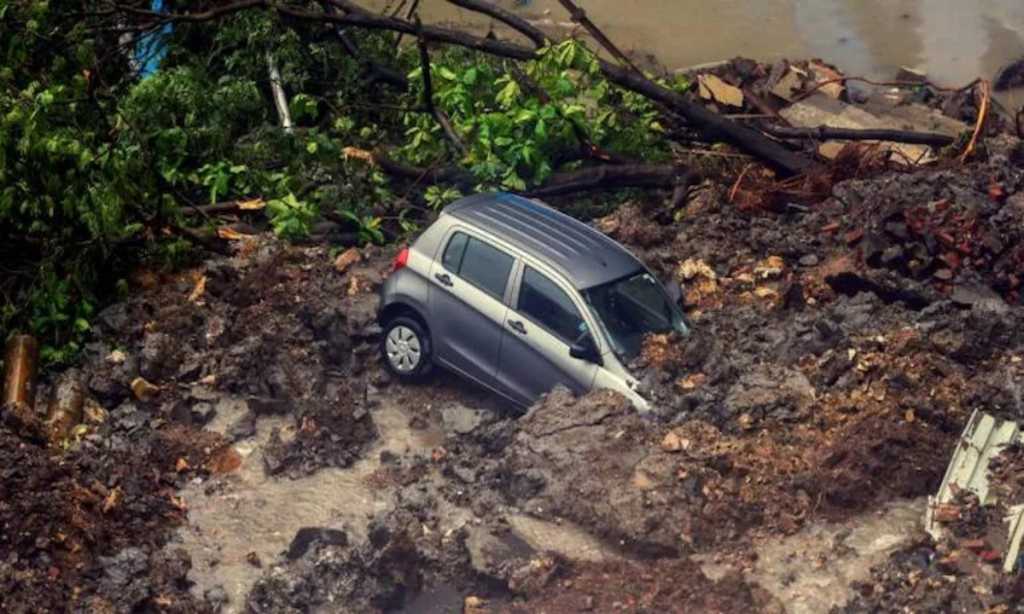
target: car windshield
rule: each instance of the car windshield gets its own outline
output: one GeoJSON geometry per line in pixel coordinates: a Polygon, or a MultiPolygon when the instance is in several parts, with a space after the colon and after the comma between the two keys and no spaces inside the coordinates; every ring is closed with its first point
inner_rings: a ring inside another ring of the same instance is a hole
{"type": "Polygon", "coordinates": [[[648,273],[642,272],[637,274],[585,290],[584,296],[604,330],[616,354],[628,362],[638,355],[646,335],[675,331],[686,333],[687,329],[680,311],[672,304],[658,281],[648,273]]]}

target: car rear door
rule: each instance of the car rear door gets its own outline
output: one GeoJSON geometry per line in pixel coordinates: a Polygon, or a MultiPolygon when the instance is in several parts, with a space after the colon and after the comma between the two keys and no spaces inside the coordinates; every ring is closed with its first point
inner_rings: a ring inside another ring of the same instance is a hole
{"type": "Polygon", "coordinates": [[[558,384],[564,384],[578,394],[590,390],[599,367],[592,362],[570,356],[570,345],[583,335],[591,334],[580,304],[573,298],[574,290],[556,281],[556,277],[545,273],[525,263],[517,274],[517,287],[512,298],[512,307],[506,311],[497,378],[502,388],[509,391],[522,403],[530,404],[540,395],[551,390],[558,384]]]}
{"type": "Polygon", "coordinates": [[[486,385],[494,386],[506,309],[505,300],[515,259],[511,254],[476,236],[468,229],[455,225],[442,242],[441,255],[433,260],[429,278],[431,285],[429,294],[431,335],[435,357],[442,365],[469,376],[486,385]]]}

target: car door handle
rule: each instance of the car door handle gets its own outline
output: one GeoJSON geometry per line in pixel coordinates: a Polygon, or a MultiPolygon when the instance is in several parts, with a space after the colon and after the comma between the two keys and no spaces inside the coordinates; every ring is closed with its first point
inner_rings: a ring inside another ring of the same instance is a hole
{"type": "Polygon", "coordinates": [[[450,276],[446,273],[436,273],[435,277],[443,286],[452,287],[453,283],[450,276]]]}
{"type": "Polygon", "coordinates": [[[508,324],[511,329],[520,334],[524,335],[528,334],[525,325],[521,321],[511,320],[508,324]]]}

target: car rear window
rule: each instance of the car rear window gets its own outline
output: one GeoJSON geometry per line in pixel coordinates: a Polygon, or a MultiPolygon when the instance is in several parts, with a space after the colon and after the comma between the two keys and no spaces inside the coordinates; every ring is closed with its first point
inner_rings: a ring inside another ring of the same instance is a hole
{"type": "Polygon", "coordinates": [[[529,267],[524,270],[518,298],[517,309],[520,313],[529,318],[569,344],[575,342],[586,329],[585,323],[570,297],[550,279],[529,267]]]}
{"type": "Polygon", "coordinates": [[[450,271],[500,300],[504,295],[506,284],[515,259],[510,255],[484,242],[457,231],[448,244],[442,259],[442,265],[450,271]]]}

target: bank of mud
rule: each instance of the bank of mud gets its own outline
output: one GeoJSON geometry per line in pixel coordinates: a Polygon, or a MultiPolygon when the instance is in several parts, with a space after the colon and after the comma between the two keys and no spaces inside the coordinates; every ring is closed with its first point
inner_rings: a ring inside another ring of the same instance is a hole
{"type": "Polygon", "coordinates": [[[230,255],[173,275],[139,272],[132,297],[103,311],[80,368],[46,378],[37,396],[36,419],[42,419],[51,390],[77,385],[85,397],[85,421],[51,444],[36,420],[6,420],[0,430],[1,605],[6,612],[61,608],[73,611],[463,611],[467,612],[670,611],[982,611],[1019,602],[1020,580],[948,566],[956,541],[936,545],[920,528],[923,497],[935,493],[956,440],[973,409],[1023,420],[1024,328],[1020,272],[1024,259],[1024,154],[1018,141],[1000,135],[976,162],[915,170],[877,169],[835,184],[814,202],[773,202],[767,209],[740,205],[764,201],[713,180],[696,187],[681,210],[659,196],[628,202],[594,224],[632,249],[660,276],[683,282],[691,336],[650,338],[635,366],[655,411],[641,417],[613,392],[597,391],[580,398],[556,389],[525,414],[448,375],[418,387],[393,382],[377,361],[376,293],[394,251],[371,248],[336,259],[324,248],[287,245],[263,235],[237,241],[230,255]],[[835,587],[833,601],[811,599],[822,584],[835,587]]]}

